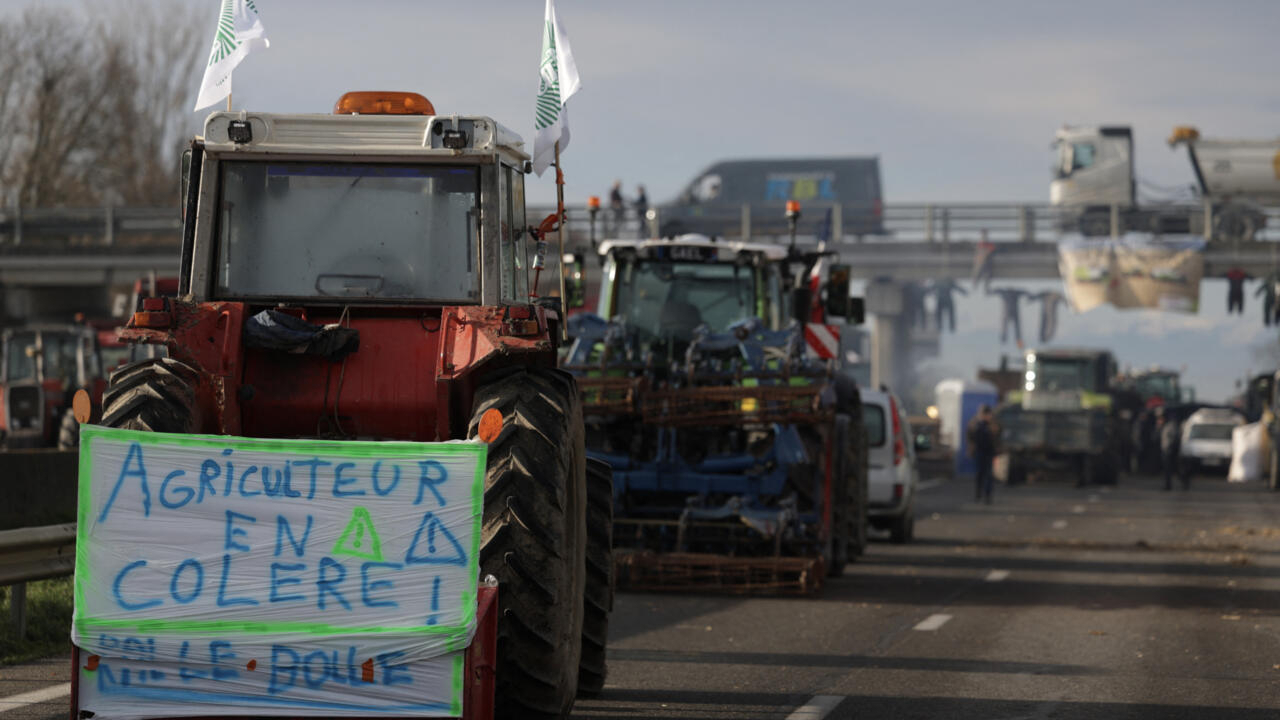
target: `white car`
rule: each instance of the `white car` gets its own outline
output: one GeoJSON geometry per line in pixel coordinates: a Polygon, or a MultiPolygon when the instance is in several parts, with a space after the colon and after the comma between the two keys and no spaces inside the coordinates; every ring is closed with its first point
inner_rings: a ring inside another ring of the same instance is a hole
{"type": "Polygon", "coordinates": [[[864,390],[861,395],[868,448],[868,514],[871,525],[876,528],[889,531],[893,542],[904,543],[912,539],[914,531],[914,497],[918,483],[913,435],[903,405],[889,392],[864,390]]]}
{"type": "Polygon", "coordinates": [[[1205,471],[1227,472],[1232,456],[1232,436],[1234,428],[1245,423],[1245,419],[1236,411],[1224,408],[1203,408],[1191,414],[1184,423],[1181,431],[1180,452],[1183,472],[1190,475],[1205,471]]]}

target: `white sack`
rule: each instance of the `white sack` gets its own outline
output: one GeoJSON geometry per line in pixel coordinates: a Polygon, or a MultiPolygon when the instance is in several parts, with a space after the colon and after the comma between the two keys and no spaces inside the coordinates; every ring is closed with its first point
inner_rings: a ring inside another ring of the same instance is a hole
{"type": "Polygon", "coordinates": [[[1232,458],[1228,473],[1228,480],[1232,482],[1258,481],[1262,477],[1264,461],[1263,450],[1265,435],[1265,426],[1262,422],[1235,426],[1232,435],[1232,458]]]}

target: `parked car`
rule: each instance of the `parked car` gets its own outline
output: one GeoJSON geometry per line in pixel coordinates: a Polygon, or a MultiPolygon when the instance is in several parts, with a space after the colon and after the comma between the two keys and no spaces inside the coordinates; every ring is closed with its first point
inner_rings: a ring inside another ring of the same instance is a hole
{"type": "Polygon", "coordinates": [[[868,514],[871,525],[877,529],[888,530],[893,542],[904,543],[912,539],[914,532],[914,498],[918,483],[916,448],[912,431],[901,403],[890,392],[865,390],[861,392],[868,451],[868,514]]]}
{"type": "Polygon", "coordinates": [[[1205,472],[1227,473],[1232,457],[1232,437],[1234,428],[1245,423],[1245,417],[1235,410],[1227,408],[1203,408],[1191,414],[1183,424],[1180,447],[1181,460],[1184,472],[1190,475],[1205,472]]]}

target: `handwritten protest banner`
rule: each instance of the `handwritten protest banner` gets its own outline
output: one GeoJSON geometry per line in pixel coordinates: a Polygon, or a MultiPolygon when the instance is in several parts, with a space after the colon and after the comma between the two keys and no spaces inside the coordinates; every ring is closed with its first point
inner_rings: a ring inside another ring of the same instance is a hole
{"type": "Polygon", "coordinates": [[[238,438],[136,432],[85,425],[82,429],[73,641],[95,661],[80,668],[81,708],[96,712],[95,718],[237,714],[318,715],[448,715],[460,709],[463,651],[474,633],[485,448],[481,443],[348,442],[238,438]]]}

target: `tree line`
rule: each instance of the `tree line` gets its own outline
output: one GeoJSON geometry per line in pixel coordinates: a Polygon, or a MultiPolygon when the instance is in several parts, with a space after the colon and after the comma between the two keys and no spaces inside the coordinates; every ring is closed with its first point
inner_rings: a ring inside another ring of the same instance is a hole
{"type": "Polygon", "coordinates": [[[206,25],[186,3],[151,0],[125,0],[87,4],[81,9],[31,6],[23,12],[0,18],[0,205],[32,207],[119,205],[167,205],[176,203],[178,162],[191,119],[191,107],[208,39],[202,36],[206,25]]]}

